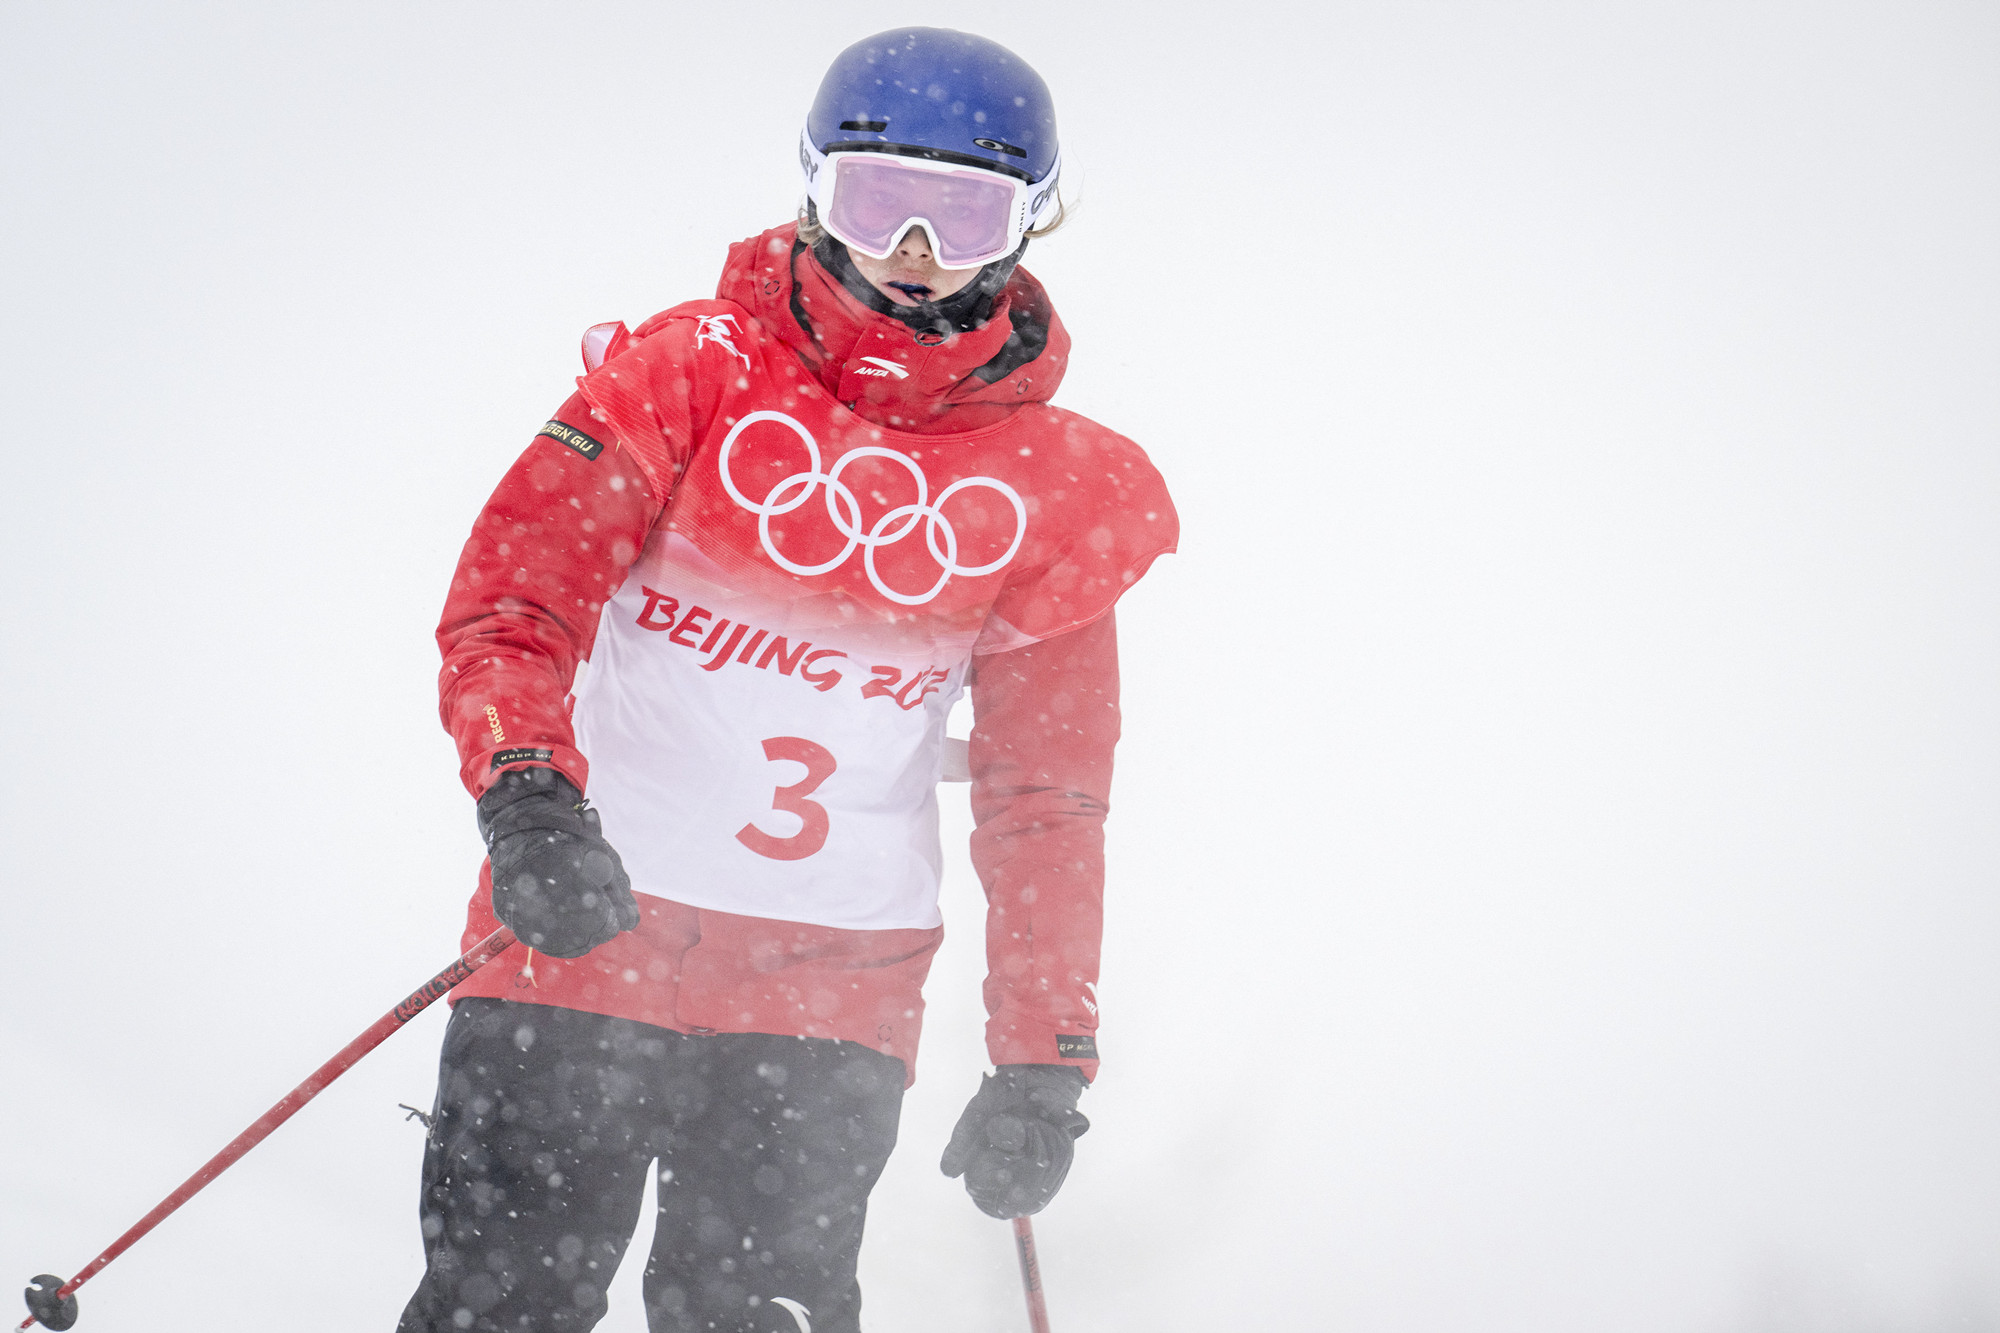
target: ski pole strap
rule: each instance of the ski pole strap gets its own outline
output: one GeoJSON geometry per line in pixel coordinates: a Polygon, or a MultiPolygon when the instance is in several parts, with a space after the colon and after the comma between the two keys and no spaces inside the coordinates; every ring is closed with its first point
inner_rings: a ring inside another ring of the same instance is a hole
{"type": "MultiPolygon", "coordinates": [[[[503,926],[458,957],[365,1030],[254,1122],[53,1295],[55,1302],[63,1301],[250,1150],[383,1041],[517,941],[512,932],[503,926]]],[[[17,1327],[24,1331],[33,1327],[38,1316],[32,1315],[17,1327]]]]}

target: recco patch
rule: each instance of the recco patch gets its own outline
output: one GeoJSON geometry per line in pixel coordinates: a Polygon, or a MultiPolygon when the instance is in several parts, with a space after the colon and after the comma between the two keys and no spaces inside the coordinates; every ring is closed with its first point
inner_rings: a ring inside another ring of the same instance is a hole
{"type": "Polygon", "coordinates": [[[552,750],[545,748],[516,748],[496,752],[492,757],[489,770],[497,770],[511,763],[526,762],[548,762],[552,757],[552,750]]]}
{"type": "Polygon", "coordinates": [[[1059,1034],[1055,1037],[1058,1057],[1062,1058],[1094,1060],[1098,1058],[1093,1036],[1087,1035],[1072,1036],[1059,1034]]]}
{"type": "Polygon", "coordinates": [[[537,432],[537,436],[545,436],[573,450],[588,460],[594,460],[603,450],[604,444],[583,432],[558,421],[551,419],[537,432]]]}

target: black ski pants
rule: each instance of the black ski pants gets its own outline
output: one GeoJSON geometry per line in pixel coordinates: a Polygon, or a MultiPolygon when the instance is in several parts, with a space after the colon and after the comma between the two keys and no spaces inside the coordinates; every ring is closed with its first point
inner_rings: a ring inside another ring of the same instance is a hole
{"type": "Polygon", "coordinates": [[[606,1311],[605,1292],[637,1225],[647,1172],[659,1163],[659,1215],[642,1289],[651,1333],[858,1333],[860,1294],[855,1274],[867,1199],[895,1142],[905,1075],[903,1062],[853,1043],[761,1034],[687,1035],[637,1022],[546,1006],[470,997],[456,1004],[444,1040],[434,1124],[425,1154],[420,1210],[428,1267],[400,1322],[399,1333],[575,1333],[592,1328],[606,1311]]]}

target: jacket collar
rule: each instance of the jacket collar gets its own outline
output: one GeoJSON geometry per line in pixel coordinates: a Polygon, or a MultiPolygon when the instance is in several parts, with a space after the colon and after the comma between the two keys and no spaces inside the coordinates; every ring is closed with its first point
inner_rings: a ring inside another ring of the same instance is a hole
{"type": "Polygon", "coordinates": [[[866,420],[895,429],[921,433],[960,433],[999,423],[1028,403],[1044,403],[1054,394],[1066,365],[1069,340],[1038,281],[1018,267],[982,328],[951,335],[918,331],[861,303],[797,241],[795,224],[788,224],[732,246],[716,295],[746,307],[764,328],[792,348],[828,391],[866,420]]]}

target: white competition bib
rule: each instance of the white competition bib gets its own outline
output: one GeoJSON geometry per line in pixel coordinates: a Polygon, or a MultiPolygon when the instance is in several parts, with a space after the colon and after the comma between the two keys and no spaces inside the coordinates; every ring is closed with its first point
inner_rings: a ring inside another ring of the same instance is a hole
{"type": "Polygon", "coordinates": [[[731,579],[677,533],[656,530],[619,591],[604,608],[590,663],[578,672],[574,718],[579,747],[590,760],[589,795],[638,892],[732,913],[849,929],[935,928],[941,862],[935,792],[941,774],[945,720],[965,683],[972,642],[940,644],[904,625],[854,624],[830,598],[780,602],[730,589],[731,579]]]}

